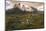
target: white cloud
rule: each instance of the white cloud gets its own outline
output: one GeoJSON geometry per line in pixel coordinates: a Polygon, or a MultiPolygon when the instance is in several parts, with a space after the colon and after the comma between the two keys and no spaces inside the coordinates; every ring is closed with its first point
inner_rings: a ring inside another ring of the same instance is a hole
{"type": "Polygon", "coordinates": [[[38,2],[43,2],[43,0],[16,0],[19,1],[27,1],[38,2]]]}
{"type": "MultiPolygon", "coordinates": [[[[8,0],[5,2],[9,4],[8,7],[6,3],[6,8],[6,9],[10,9],[14,7],[14,4],[12,3],[17,0],[14,0],[13,1],[13,2],[9,1],[8,0]]],[[[27,1],[38,2],[43,2],[43,0],[18,0],[16,1],[27,1]]]]}

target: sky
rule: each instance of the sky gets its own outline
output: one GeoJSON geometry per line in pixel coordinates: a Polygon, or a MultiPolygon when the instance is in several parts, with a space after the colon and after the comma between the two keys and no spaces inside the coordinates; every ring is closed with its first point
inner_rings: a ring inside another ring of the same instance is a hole
{"type": "MultiPolygon", "coordinates": [[[[43,0],[17,0],[18,1],[27,1],[38,2],[43,2],[43,0]]],[[[16,0],[12,0],[15,1],[16,1],[16,0]]]]}
{"type": "MultiPolygon", "coordinates": [[[[16,0],[11,0],[6,0],[6,10],[11,9],[14,7],[14,4],[16,0]]],[[[18,1],[26,1],[37,2],[43,2],[43,0],[17,0],[18,1]]],[[[36,9],[38,6],[36,5],[42,5],[40,4],[34,3],[33,7],[35,4],[36,6],[35,5],[36,9]]],[[[30,3],[28,3],[29,5],[30,7],[30,3]]],[[[38,10],[40,8],[39,6],[38,10]]],[[[25,2],[25,4],[26,4],[26,3],[25,2]]]]}

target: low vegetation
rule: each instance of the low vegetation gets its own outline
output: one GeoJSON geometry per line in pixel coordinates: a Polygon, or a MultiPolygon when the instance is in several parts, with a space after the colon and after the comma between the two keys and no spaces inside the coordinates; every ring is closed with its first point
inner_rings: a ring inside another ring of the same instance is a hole
{"type": "Polygon", "coordinates": [[[13,11],[13,8],[10,12],[10,10],[6,11],[6,30],[9,30],[7,29],[12,30],[18,30],[23,29],[21,30],[26,29],[35,29],[44,28],[44,15],[39,13],[38,15],[38,13],[34,14],[31,13],[33,12],[24,12],[19,9],[14,9],[13,11]],[[14,12],[14,13],[13,14],[13,12],[14,12]]]}

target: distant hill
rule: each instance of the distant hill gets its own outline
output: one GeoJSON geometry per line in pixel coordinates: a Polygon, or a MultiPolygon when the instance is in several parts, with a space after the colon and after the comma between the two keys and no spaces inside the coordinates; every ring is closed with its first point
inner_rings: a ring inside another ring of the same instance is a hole
{"type": "Polygon", "coordinates": [[[14,8],[12,9],[6,10],[6,14],[25,14],[30,13],[32,12],[24,11],[23,11],[18,8],[14,8]]]}

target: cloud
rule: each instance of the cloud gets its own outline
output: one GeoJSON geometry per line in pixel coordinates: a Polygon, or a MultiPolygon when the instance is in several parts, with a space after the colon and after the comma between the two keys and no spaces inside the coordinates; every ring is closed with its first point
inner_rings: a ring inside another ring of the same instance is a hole
{"type": "Polygon", "coordinates": [[[16,0],[19,1],[27,1],[38,2],[43,2],[43,0],[16,0]]]}

